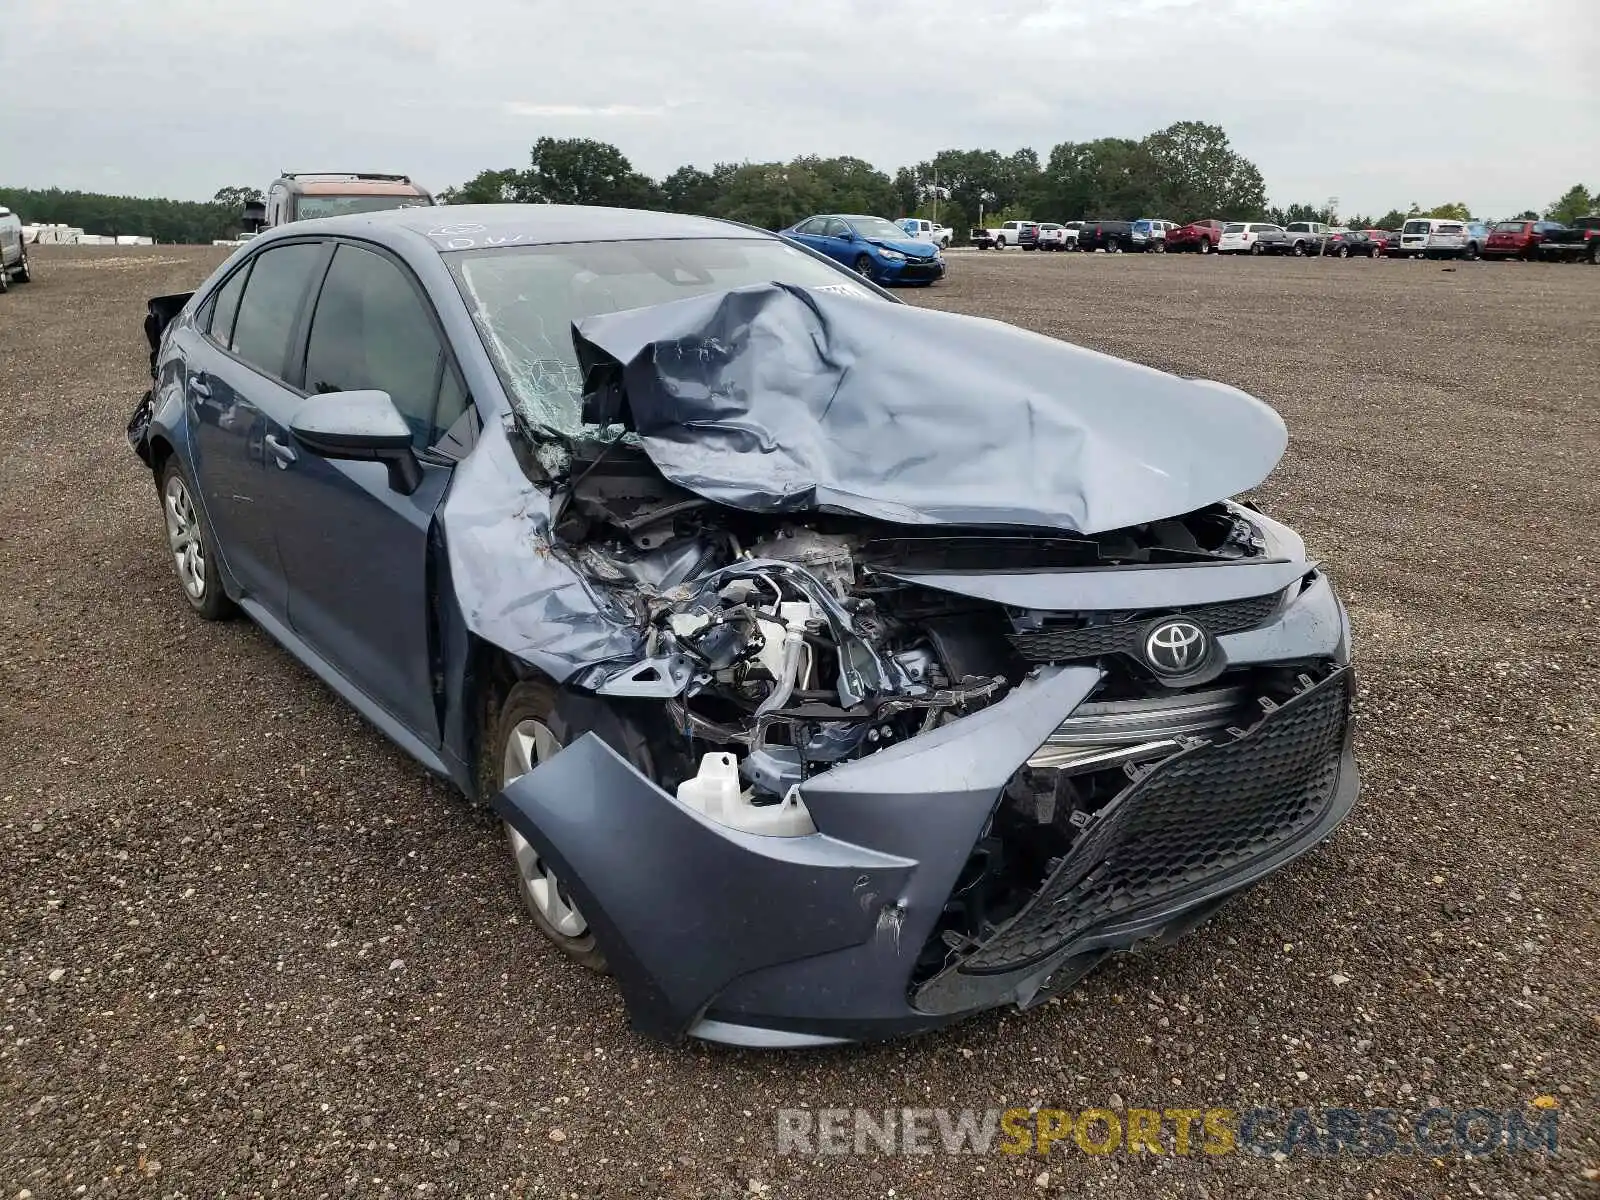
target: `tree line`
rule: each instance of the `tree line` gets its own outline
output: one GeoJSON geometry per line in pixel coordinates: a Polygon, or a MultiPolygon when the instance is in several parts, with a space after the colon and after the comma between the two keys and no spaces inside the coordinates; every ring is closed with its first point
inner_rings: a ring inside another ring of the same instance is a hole
{"type": "Polygon", "coordinates": [[[209,244],[214,239],[233,237],[238,231],[244,202],[262,197],[259,189],[232,187],[220,188],[211,201],[202,202],[122,196],[58,189],[0,188],[0,206],[7,207],[31,224],[64,224],[95,234],[148,236],[161,243],[209,244]]]}
{"type": "MultiPolygon", "coordinates": [[[[1317,220],[1360,228],[1397,228],[1410,217],[1470,218],[1469,206],[1460,202],[1341,217],[1324,203],[1269,206],[1260,169],[1233,149],[1223,128],[1201,122],[1181,121],[1139,139],[1111,138],[1057,144],[1042,161],[1036,151],[948,150],[889,174],[856,157],[801,156],[786,162],[714,163],[709,171],[687,164],[658,180],[636,170],[618,147],[594,139],[541,137],[532,147],[527,168],[488,169],[438,197],[445,203],[506,202],[587,204],[656,209],[726,218],[777,231],[816,212],[861,212],[891,217],[916,216],[950,225],[963,241],[970,226],[1014,219],[1065,220],[1156,216],[1183,221],[1206,217],[1287,222],[1317,220]]],[[[258,188],[231,186],[202,202],[121,196],[57,189],[0,188],[0,202],[31,223],[67,224],[92,233],[146,235],[160,242],[204,243],[237,235],[244,203],[263,198],[258,188]]],[[[1600,193],[1576,184],[1541,212],[1564,223],[1600,210],[1600,193]]],[[[1542,214],[1531,208],[1504,218],[1534,219],[1542,214]]]]}

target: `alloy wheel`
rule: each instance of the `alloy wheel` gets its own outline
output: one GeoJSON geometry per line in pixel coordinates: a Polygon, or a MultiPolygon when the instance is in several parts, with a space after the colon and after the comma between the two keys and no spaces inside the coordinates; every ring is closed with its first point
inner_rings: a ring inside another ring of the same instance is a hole
{"type": "Polygon", "coordinates": [[[206,598],[206,570],[205,551],[197,512],[182,476],[175,473],[167,481],[163,494],[163,508],[170,547],[181,585],[192,601],[199,603],[206,598]]]}
{"type": "MultiPolygon", "coordinates": [[[[553,930],[566,937],[577,938],[584,936],[588,930],[587,922],[567,893],[554,871],[543,861],[534,847],[508,823],[506,827],[508,839],[516,861],[525,900],[553,930]]],[[[554,756],[561,748],[559,741],[543,722],[530,718],[519,722],[508,734],[502,757],[501,790],[554,756]]]]}

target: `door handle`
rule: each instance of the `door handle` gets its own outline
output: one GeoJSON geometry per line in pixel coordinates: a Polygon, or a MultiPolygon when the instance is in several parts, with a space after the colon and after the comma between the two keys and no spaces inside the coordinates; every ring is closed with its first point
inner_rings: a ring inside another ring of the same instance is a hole
{"type": "Polygon", "coordinates": [[[210,384],[207,376],[202,372],[191,375],[189,379],[190,389],[197,397],[209,399],[212,393],[210,384]]]}
{"type": "Polygon", "coordinates": [[[276,463],[280,469],[287,469],[297,458],[295,451],[272,434],[267,434],[264,439],[264,444],[271,453],[276,463]]]}

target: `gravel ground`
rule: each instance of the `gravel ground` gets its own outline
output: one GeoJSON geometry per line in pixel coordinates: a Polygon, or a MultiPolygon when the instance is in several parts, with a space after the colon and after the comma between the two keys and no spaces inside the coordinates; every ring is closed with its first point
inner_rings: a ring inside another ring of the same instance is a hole
{"type": "Polygon", "coordinates": [[[1329,563],[1352,611],[1361,671],[1363,803],[1330,843],[1243,898],[1182,945],[1114,963],[1050,1006],[891,1045],[783,1055],[656,1045],[629,1034],[613,985],[569,966],[525,924],[496,826],[408,761],[251,625],[192,620],[170,575],[154,492],[121,436],[143,382],[142,298],[194,286],[220,250],[41,249],[35,281],[0,299],[0,584],[9,600],[0,636],[0,1185],[5,1196],[423,1195],[724,1196],[1558,1197],[1592,1195],[1600,1153],[1600,930],[1597,926],[1600,450],[1593,332],[1600,319],[1600,272],[1564,266],[1005,255],[953,255],[954,278],[913,300],[1004,319],[1165,368],[1235,383],[1278,406],[1292,430],[1288,456],[1257,497],[1329,563]],[[1515,1107],[1543,1094],[1560,1103],[1562,1155],[1318,1158],[1084,1156],[775,1157],[773,1111],[781,1107],[1206,1106],[1515,1107]]]}

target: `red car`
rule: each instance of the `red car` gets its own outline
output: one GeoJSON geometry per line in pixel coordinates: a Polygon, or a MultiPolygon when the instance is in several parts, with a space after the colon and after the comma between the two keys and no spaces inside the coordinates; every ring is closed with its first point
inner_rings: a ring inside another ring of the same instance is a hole
{"type": "Polygon", "coordinates": [[[1515,257],[1530,261],[1539,257],[1538,247],[1545,234],[1557,231],[1563,228],[1560,222],[1545,220],[1517,220],[1498,221],[1492,227],[1483,251],[1485,257],[1506,258],[1515,257]]]}
{"type": "Polygon", "coordinates": [[[1214,253],[1220,241],[1224,225],[1223,221],[1204,218],[1167,232],[1164,245],[1168,251],[1178,251],[1193,250],[1203,254],[1214,253]]]}
{"type": "Polygon", "coordinates": [[[1376,255],[1382,257],[1398,257],[1400,236],[1398,232],[1379,229],[1367,229],[1360,231],[1377,244],[1376,249],[1376,255]]]}

